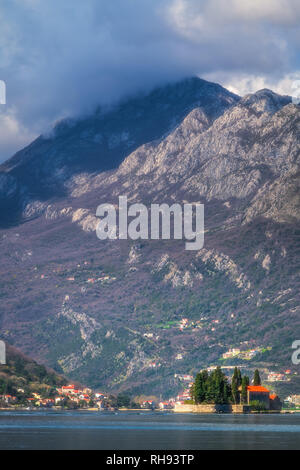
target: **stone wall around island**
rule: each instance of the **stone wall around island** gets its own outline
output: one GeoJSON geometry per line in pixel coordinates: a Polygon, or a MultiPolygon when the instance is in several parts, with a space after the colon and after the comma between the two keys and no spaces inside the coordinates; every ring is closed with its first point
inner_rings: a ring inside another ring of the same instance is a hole
{"type": "Polygon", "coordinates": [[[184,404],[175,404],[174,412],[178,412],[209,413],[246,413],[250,412],[250,406],[246,405],[222,405],[206,404],[202,405],[184,404]]]}

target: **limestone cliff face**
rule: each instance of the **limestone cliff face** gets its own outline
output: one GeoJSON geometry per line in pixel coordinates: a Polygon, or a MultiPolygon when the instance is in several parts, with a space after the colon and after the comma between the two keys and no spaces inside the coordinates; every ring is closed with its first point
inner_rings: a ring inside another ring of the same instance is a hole
{"type": "Polygon", "coordinates": [[[277,96],[266,89],[242,100],[209,125],[200,110],[193,111],[174,132],[161,142],[140,148],[125,160],[116,174],[112,175],[106,184],[127,178],[122,186],[132,194],[147,192],[154,195],[158,189],[165,187],[174,194],[184,194],[196,200],[200,198],[208,200],[218,199],[224,201],[233,198],[241,200],[249,206],[246,216],[248,220],[259,215],[272,216],[281,220],[290,220],[292,216],[299,219],[299,193],[297,186],[297,173],[300,161],[299,153],[300,145],[299,121],[300,107],[288,103],[290,99],[277,96]],[[270,198],[276,200],[276,194],[286,193],[289,201],[282,202],[272,213],[270,198]],[[194,128],[190,123],[196,120],[198,132],[194,133],[194,128]]]}
{"type": "Polygon", "coordinates": [[[237,201],[240,217],[248,222],[261,215],[279,221],[299,220],[300,209],[299,192],[300,107],[293,105],[288,97],[281,97],[268,90],[263,90],[251,95],[247,96],[224,112],[220,117],[212,121],[202,108],[196,108],[167,136],[153,143],[149,143],[140,147],[127,157],[117,170],[109,174],[85,175],[71,179],[69,185],[72,196],[79,197],[100,188],[100,192],[126,194],[133,200],[151,197],[155,200],[171,194],[173,199],[179,201],[184,198],[193,201],[203,200],[237,201]]]}

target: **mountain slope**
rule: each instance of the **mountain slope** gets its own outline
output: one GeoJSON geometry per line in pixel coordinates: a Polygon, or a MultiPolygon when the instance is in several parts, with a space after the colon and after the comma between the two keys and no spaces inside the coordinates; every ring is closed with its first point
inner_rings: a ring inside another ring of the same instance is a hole
{"type": "Polygon", "coordinates": [[[46,200],[52,197],[67,196],[66,182],[74,175],[84,172],[88,173],[116,168],[126,156],[142,144],[160,138],[172,129],[193,109],[200,106],[211,121],[219,116],[229,107],[237,102],[239,98],[218,85],[196,78],[191,78],[180,82],[156,89],[147,95],[128,99],[110,109],[98,109],[93,115],[76,120],[65,120],[57,124],[50,136],[42,135],[31,144],[0,166],[0,206],[2,215],[1,219],[2,225],[18,221],[25,205],[33,199],[46,200]]]}
{"type": "MultiPolygon", "coordinates": [[[[218,94],[210,95],[207,107],[196,103],[168,134],[138,147],[125,158],[118,168],[102,171],[70,170],[68,178],[63,180],[64,194],[59,198],[41,198],[37,191],[23,206],[21,225],[2,230],[0,241],[1,258],[0,279],[3,286],[0,324],[6,338],[26,351],[34,350],[36,357],[69,376],[96,387],[104,386],[112,390],[129,389],[134,393],[153,391],[167,395],[179,389],[182,383],[173,374],[195,373],[201,367],[219,364],[238,364],[250,371],[259,365],[265,371],[286,369],[296,370],[291,363],[291,345],[300,333],[299,306],[300,218],[299,185],[299,107],[292,104],[289,97],[281,97],[267,89],[240,99],[231,97],[226,106],[218,94]],[[95,234],[97,205],[104,202],[117,203],[119,195],[127,195],[130,202],[203,202],[205,206],[205,246],[199,252],[186,252],[182,241],[99,241],[95,234]],[[222,354],[232,348],[242,349],[239,357],[224,360],[222,354]]],[[[77,128],[72,138],[77,139],[77,128]]],[[[208,90],[220,90],[211,86],[208,90]]]]}
{"type": "Polygon", "coordinates": [[[38,364],[34,361],[23,354],[18,350],[10,345],[6,345],[6,365],[0,365],[0,395],[9,394],[14,396],[18,395],[22,396],[25,392],[25,396],[30,396],[29,394],[33,392],[38,392],[42,390],[50,390],[56,387],[66,384],[66,379],[58,374],[42,365],[38,364]],[[22,394],[18,392],[19,389],[23,390],[22,394]]]}

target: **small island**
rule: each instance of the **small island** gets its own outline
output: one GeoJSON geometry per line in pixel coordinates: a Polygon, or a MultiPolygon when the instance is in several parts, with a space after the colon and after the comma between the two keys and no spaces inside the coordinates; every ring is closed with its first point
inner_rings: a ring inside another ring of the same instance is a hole
{"type": "Polygon", "coordinates": [[[183,403],[176,403],[174,407],[174,412],[218,413],[216,412],[231,413],[264,412],[280,412],[282,408],[282,404],[279,398],[276,394],[271,394],[269,390],[261,385],[261,381],[259,371],[255,369],[253,380],[253,385],[250,385],[250,379],[245,374],[243,377],[240,370],[236,366],[230,384],[227,377],[223,372],[219,366],[209,374],[207,370],[203,370],[197,374],[194,382],[191,387],[191,399],[187,400],[183,403]]]}

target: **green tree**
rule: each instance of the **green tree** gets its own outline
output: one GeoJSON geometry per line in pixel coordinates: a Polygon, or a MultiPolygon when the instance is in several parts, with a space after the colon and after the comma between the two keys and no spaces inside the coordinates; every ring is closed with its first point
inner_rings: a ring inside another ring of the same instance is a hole
{"type": "Polygon", "coordinates": [[[86,404],[85,400],[80,400],[78,404],[80,408],[86,408],[87,405],[86,404]]]}
{"type": "Polygon", "coordinates": [[[237,384],[239,388],[242,384],[242,377],[241,370],[239,369],[237,369],[237,384]]]}
{"type": "Polygon", "coordinates": [[[255,400],[250,402],[251,409],[254,411],[265,411],[266,409],[266,405],[258,400],[255,400]]]}
{"type": "Polygon", "coordinates": [[[192,392],[193,394],[193,398],[196,404],[198,404],[204,402],[207,398],[208,377],[208,373],[206,370],[197,374],[196,377],[192,392]]]}
{"type": "Polygon", "coordinates": [[[206,387],[205,403],[215,403],[215,391],[213,378],[211,373],[208,377],[206,387]]]}
{"type": "Polygon", "coordinates": [[[236,404],[238,403],[238,398],[239,396],[237,384],[236,380],[232,379],[231,390],[231,395],[233,403],[236,404]]]}
{"type": "Polygon", "coordinates": [[[207,371],[205,370],[197,374],[195,381],[192,387],[192,398],[196,404],[205,403],[209,403],[224,404],[228,403],[230,395],[230,387],[228,383],[227,378],[219,366],[213,372],[209,375],[207,371]]]}
{"type": "Polygon", "coordinates": [[[130,397],[125,394],[121,393],[117,395],[117,407],[124,407],[128,408],[130,405],[130,397]]]}
{"type": "Polygon", "coordinates": [[[130,406],[130,408],[135,409],[141,409],[141,407],[140,403],[134,402],[136,401],[131,401],[130,406]]]}
{"type": "Polygon", "coordinates": [[[248,376],[244,376],[242,379],[242,386],[241,397],[241,401],[243,404],[247,403],[248,398],[247,395],[247,388],[249,385],[249,378],[248,376]]]}
{"type": "Polygon", "coordinates": [[[209,403],[224,404],[228,403],[228,394],[229,390],[228,385],[227,378],[219,366],[212,373],[209,377],[207,383],[207,388],[206,401],[209,403]]]}
{"type": "Polygon", "coordinates": [[[226,402],[226,398],[224,395],[224,388],[226,385],[227,379],[219,366],[213,373],[212,376],[214,395],[214,403],[221,404],[227,403],[226,402]]]}
{"type": "Polygon", "coordinates": [[[107,400],[108,406],[113,408],[117,408],[118,407],[117,402],[117,397],[113,395],[109,395],[108,399],[107,400]]]}
{"type": "Polygon", "coordinates": [[[254,381],[253,379],[254,386],[260,386],[261,384],[261,380],[260,375],[258,370],[256,369],[254,373],[254,381]]]}
{"type": "Polygon", "coordinates": [[[4,379],[0,378],[0,395],[4,395],[6,392],[6,387],[7,385],[4,379]]]}
{"type": "Polygon", "coordinates": [[[241,378],[241,374],[240,370],[236,367],[235,366],[233,377],[232,375],[231,390],[231,394],[232,400],[234,404],[238,404],[239,402],[239,388],[241,385],[242,380],[241,378]]]}

